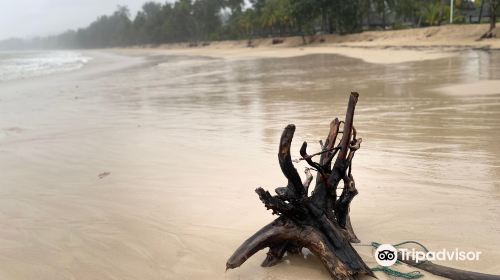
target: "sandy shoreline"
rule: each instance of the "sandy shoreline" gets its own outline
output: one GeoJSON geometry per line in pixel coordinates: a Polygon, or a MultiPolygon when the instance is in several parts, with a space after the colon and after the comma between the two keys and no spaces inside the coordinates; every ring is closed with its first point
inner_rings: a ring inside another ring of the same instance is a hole
{"type": "MultiPolygon", "coordinates": [[[[360,194],[353,202],[351,212],[355,230],[364,245],[372,241],[394,243],[406,240],[417,240],[436,250],[443,248],[482,251],[484,259],[479,262],[447,262],[443,264],[489,273],[500,273],[499,207],[500,191],[499,147],[496,143],[500,126],[498,112],[500,101],[495,91],[496,83],[489,84],[485,96],[456,95],[467,76],[470,82],[497,79],[498,58],[486,52],[475,52],[462,60],[460,52],[441,49],[424,51],[404,49],[397,53],[377,47],[307,47],[225,47],[214,44],[208,47],[187,49],[176,48],[124,49],[91,53],[95,58],[83,71],[0,85],[0,128],[3,134],[0,143],[0,219],[4,226],[0,231],[0,278],[11,279],[278,279],[328,279],[328,275],[316,257],[288,257],[283,263],[271,268],[259,267],[266,251],[259,252],[240,268],[225,272],[225,261],[243,240],[274,218],[262,205],[253,191],[258,185],[270,190],[286,182],[279,170],[275,154],[281,128],[291,122],[297,124],[297,134],[292,151],[295,157],[302,140],[314,143],[323,138],[332,116],[344,114],[346,93],[354,88],[362,93],[356,115],[359,133],[364,141],[353,169],[360,194]],[[448,84],[456,84],[450,95],[431,92],[448,84]],[[303,53],[312,54],[330,53],[343,55],[302,57],[303,53]],[[191,61],[168,54],[201,56],[191,61]]],[[[357,250],[370,266],[375,266],[370,247],[358,246],[357,250]]],[[[390,279],[385,274],[377,273],[378,279],[390,279]]],[[[424,272],[426,279],[441,279],[424,272]]],[[[397,270],[412,271],[410,267],[400,266],[397,270]]]]}
{"type": "Polygon", "coordinates": [[[335,54],[360,59],[366,62],[373,63],[388,64],[437,59],[450,57],[456,55],[456,53],[439,50],[412,50],[404,49],[392,50],[376,48],[340,47],[336,46],[322,47],[279,48],[265,47],[252,48],[228,47],[219,46],[215,48],[196,48],[174,49],[169,48],[133,49],[118,49],[114,51],[124,54],[145,55],[157,54],[155,55],[174,55],[203,56],[228,59],[241,59],[272,58],[286,58],[317,54],[335,54]]]}
{"type": "MultiPolygon", "coordinates": [[[[342,36],[336,35],[318,35],[314,37],[314,42],[304,46],[300,37],[285,37],[282,44],[272,45],[272,39],[256,39],[252,41],[253,48],[247,47],[248,40],[211,42],[206,46],[190,47],[186,44],[168,44],[151,47],[136,47],[114,50],[122,53],[140,55],[163,54],[201,56],[206,56],[230,59],[245,59],[278,57],[282,58],[316,54],[336,54],[361,59],[366,62],[388,64],[437,59],[449,57],[455,55],[461,51],[474,49],[487,50],[495,50],[500,49],[500,39],[477,40],[487,29],[489,25],[459,25],[388,31],[372,31],[342,36]],[[320,38],[324,41],[319,43],[320,38]]],[[[313,36],[307,39],[312,40],[313,36]]]]}

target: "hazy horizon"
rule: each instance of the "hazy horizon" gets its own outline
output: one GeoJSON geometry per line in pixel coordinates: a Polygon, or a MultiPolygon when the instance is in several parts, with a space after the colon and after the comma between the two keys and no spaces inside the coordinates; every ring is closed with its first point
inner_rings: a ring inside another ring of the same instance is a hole
{"type": "MultiPolygon", "coordinates": [[[[19,0],[15,2],[9,1],[0,1],[0,10],[3,14],[0,18],[0,40],[12,38],[30,38],[38,36],[43,36],[56,35],[68,30],[86,27],[99,16],[113,13],[118,5],[124,5],[128,6],[131,12],[131,16],[134,16],[148,0],[108,0],[104,1],[100,0],[41,0],[37,1],[19,0]]],[[[156,0],[155,2],[166,2],[156,0]]]]}

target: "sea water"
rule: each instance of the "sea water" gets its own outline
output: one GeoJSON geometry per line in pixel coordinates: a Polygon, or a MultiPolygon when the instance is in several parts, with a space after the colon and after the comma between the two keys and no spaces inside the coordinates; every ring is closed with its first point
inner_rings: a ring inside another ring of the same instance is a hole
{"type": "Polygon", "coordinates": [[[0,51],[0,82],[22,79],[69,71],[77,70],[84,66],[90,59],[90,58],[77,51],[0,51]]]}

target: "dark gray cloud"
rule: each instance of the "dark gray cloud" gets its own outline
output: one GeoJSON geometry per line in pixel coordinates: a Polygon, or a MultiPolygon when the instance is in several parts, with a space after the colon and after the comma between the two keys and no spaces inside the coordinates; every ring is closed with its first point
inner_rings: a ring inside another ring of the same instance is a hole
{"type": "Polygon", "coordinates": [[[39,35],[43,36],[56,34],[64,31],[68,29],[73,29],[86,26],[100,15],[106,14],[110,14],[116,9],[117,5],[127,5],[130,9],[133,16],[147,0],[14,0],[0,0],[0,39],[12,37],[31,37],[39,35]]]}

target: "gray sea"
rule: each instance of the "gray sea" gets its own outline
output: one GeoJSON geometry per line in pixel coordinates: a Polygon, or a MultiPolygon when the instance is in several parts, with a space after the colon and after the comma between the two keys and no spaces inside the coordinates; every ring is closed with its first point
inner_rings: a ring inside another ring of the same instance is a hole
{"type": "Polygon", "coordinates": [[[79,69],[85,65],[90,59],[90,58],[77,51],[0,51],[0,82],[13,80],[24,79],[41,76],[49,74],[71,71],[79,69]]]}

